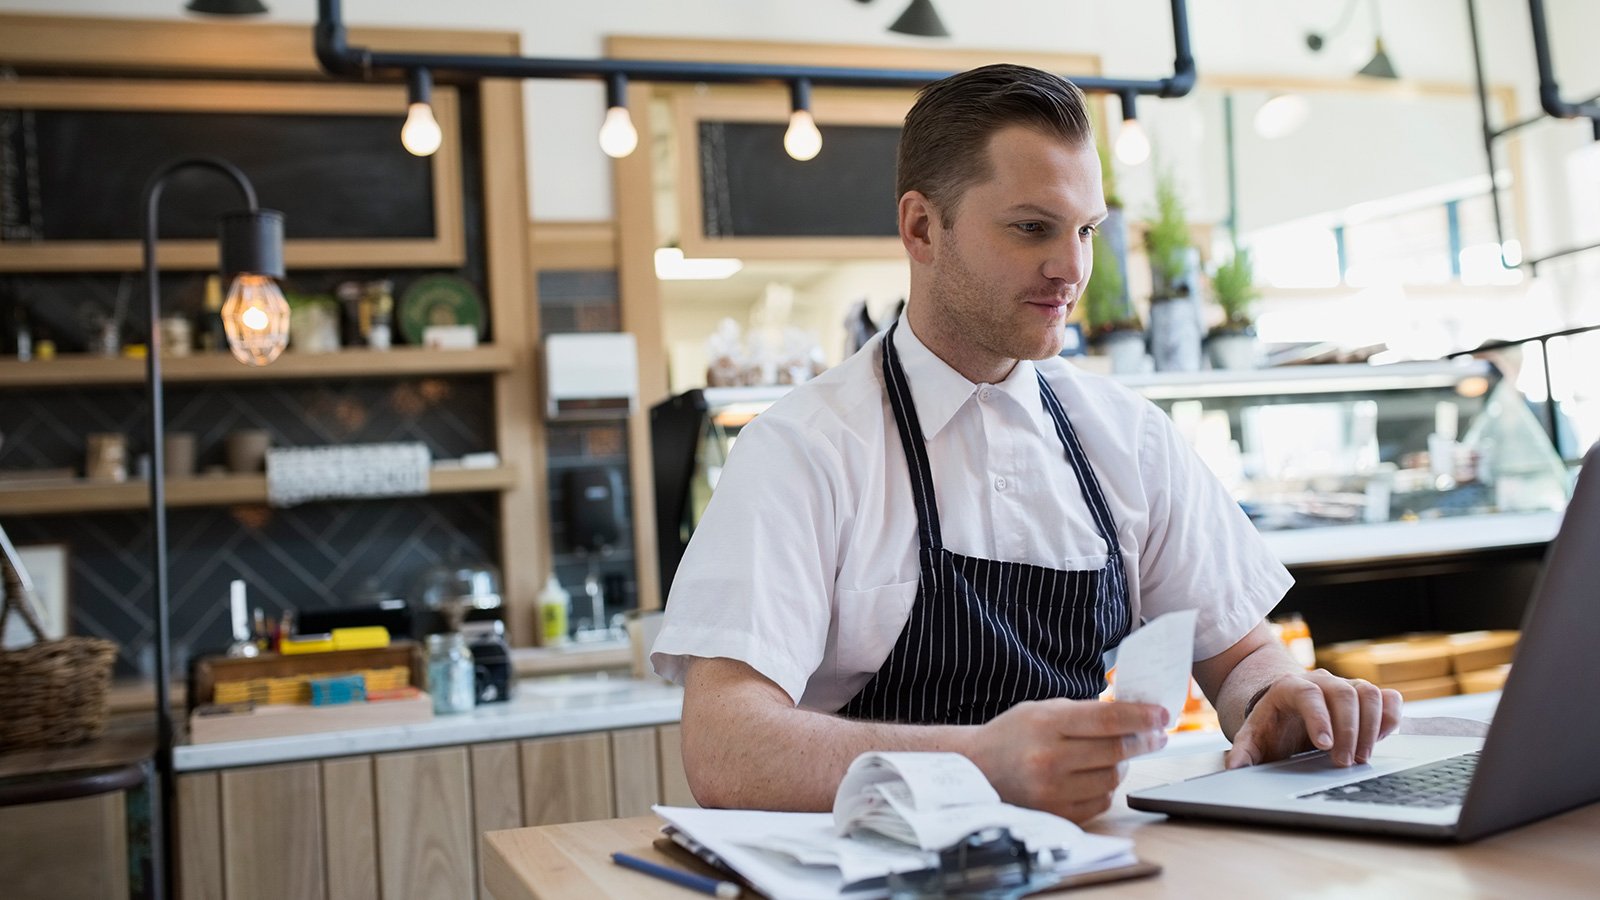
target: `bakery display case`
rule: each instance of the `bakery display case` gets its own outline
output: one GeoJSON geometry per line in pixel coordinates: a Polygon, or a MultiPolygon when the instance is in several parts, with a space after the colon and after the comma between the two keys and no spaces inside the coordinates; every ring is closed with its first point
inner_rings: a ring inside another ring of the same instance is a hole
{"type": "Polygon", "coordinates": [[[1132,376],[1121,379],[1167,412],[1182,435],[1230,490],[1263,532],[1516,513],[1560,513],[1571,490],[1568,473],[1525,398],[1486,361],[1461,361],[1292,367],[1254,371],[1132,376]]]}

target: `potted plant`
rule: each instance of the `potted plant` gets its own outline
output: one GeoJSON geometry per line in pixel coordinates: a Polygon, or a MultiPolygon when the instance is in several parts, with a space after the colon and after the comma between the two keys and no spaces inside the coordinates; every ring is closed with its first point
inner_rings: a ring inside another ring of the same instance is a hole
{"type": "Polygon", "coordinates": [[[1097,233],[1093,240],[1093,270],[1084,295],[1085,312],[1090,346],[1110,359],[1113,374],[1137,373],[1144,369],[1145,337],[1141,322],[1132,307],[1119,261],[1110,240],[1103,233],[1097,233]]]}
{"type": "Polygon", "coordinates": [[[1156,218],[1149,223],[1145,236],[1145,244],[1151,266],[1153,286],[1150,309],[1150,344],[1155,369],[1159,371],[1199,371],[1201,359],[1201,324],[1198,305],[1193,286],[1197,255],[1191,244],[1189,227],[1175,179],[1170,169],[1159,167],[1156,179],[1156,218]]]}
{"type": "Polygon", "coordinates": [[[1253,266],[1248,249],[1236,247],[1232,258],[1218,267],[1211,278],[1212,292],[1225,318],[1207,334],[1206,346],[1213,368],[1234,370],[1256,368],[1258,349],[1252,309],[1260,295],[1253,284],[1253,266]]]}

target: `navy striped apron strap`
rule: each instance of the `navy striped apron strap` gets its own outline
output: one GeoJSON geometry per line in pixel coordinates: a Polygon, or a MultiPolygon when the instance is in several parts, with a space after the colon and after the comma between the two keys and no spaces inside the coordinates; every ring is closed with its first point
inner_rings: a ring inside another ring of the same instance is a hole
{"type": "Polygon", "coordinates": [[[909,383],[899,363],[893,339],[901,320],[896,320],[881,341],[883,373],[889,399],[893,409],[907,463],[918,516],[919,547],[924,552],[942,548],[942,538],[930,466],[915,406],[912,402],[909,383]]]}
{"type": "Polygon", "coordinates": [[[1121,556],[1115,524],[1097,477],[1084,452],[1074,429],[1061,404],[1042,373],[1035,369],[1041,390],[1041,397],[1054,422],[1056,432],[1064,447],[1069,461],[1097,530],[1107,544],[1109,553],[1114,557],[1121,556]]]}

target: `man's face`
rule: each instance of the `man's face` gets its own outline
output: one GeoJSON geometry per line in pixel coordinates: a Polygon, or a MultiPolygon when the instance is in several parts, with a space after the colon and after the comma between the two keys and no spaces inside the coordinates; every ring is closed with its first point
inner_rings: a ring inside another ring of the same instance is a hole
{"type": "Polygon", "coordinates": [[[959,354],[981,364],[1000,364],[1007,360],[1048,358],[1062,351],[1065,324],[1091,275],[1093,233],[1106,215],[1099,160],[1092,143],[1069,144],[1031,128],[1013,125],[994,134],[987,147],[993,178],[970,185],[953,210],[943,210],[929,233],[933,248],[928,296],[941,331],[964,343],[959,354]]]}

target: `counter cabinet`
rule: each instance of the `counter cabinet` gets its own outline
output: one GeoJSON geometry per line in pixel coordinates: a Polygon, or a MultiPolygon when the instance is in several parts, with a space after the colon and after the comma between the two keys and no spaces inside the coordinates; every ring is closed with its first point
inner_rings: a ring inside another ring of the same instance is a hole
{"type": "Polygon", "coordinates": [[[188,900],[243,900],[291,897],[313,900],[488,897],[480,876],[477,839],[484,831],[647,814],[652,804],[694,805],[682,770],[680,726],[670,724],[605,731],[177,774],[178,897],[188,900]]]}

